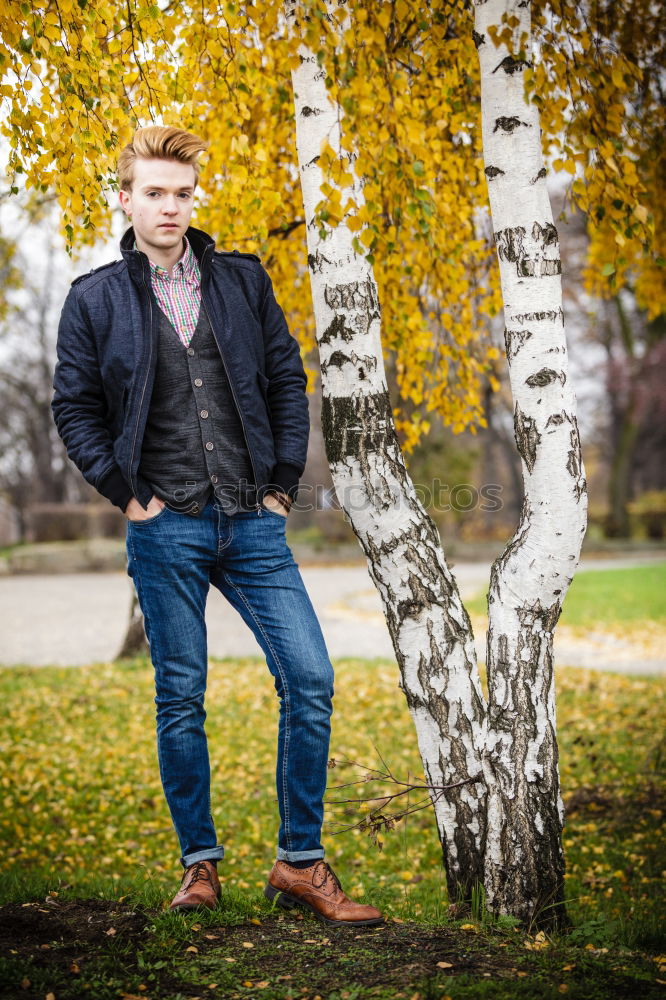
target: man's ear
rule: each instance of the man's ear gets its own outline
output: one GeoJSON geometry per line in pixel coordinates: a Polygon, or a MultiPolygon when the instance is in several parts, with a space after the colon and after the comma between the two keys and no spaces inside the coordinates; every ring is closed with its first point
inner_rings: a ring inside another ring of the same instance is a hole
{"type": "Polygon", "coordinates": [[[122,208],[126,215],[131,219],[131,205],[130,207],[131,196],[130,192],[123,189],[119,190],[119,200],[122,208]]]}

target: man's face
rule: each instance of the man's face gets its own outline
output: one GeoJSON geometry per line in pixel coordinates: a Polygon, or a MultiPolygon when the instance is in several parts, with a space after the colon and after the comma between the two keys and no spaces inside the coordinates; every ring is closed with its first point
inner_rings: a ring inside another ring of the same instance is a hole
{"type": "Polygon", "coordinates": [[[189,224],[193,208],[193,199],[195,187],[195,171],[191,165],[165,159],[137,157],[134,164],[134,177],[131,192],[121,190],[119,197],[123,209],[131,220],[139,247],[148,250],[154,248],[165,252],[182,245],[182,238],[189,224]]]}

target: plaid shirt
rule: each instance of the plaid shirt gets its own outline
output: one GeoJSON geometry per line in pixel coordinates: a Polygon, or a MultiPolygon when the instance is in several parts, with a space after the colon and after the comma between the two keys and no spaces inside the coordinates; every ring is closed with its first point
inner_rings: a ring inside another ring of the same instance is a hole
{"type": "Polygon", "coordinates": [[[197,259],[186,237],[184,237],[185,251],[173,269],[173,277],[170,277],[168,270],[150,260],[151,282],[153,290],[159,305],[174,326],[183,344],[188,346],[196,328],[200,309],[200,272],[197,259]]]}

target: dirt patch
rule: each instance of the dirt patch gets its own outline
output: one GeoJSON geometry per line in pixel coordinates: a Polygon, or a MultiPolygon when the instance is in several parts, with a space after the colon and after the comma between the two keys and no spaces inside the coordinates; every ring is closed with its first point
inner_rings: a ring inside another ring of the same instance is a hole
{"type": "MultiPolygon", "coordinates": [[[[51,992],[56,1000],[200,1000],[217,997],[223,1000],[297,1000],[355,997],[440,999],[450,991],[461,997],[489,996],[490,983],[497,1000],[538,995],[524,991],[530,984],[541,993],[544,981],[563,983],[562,965],[569,965],[569,994],[581,998],[622,998],[634,995],[639,982],[624,968],[614,968],[581,951],[573,962],[559,949],[557,979],[546,953],[524,950],[523,934],[477,932],[473,926],[428,927],[414,923],[390,922],[378,928],[331,928],[302,913],[268,914],[232,927],[216,923],[213,914],[188,915],[185,925],[181,916],[102,900],[55,900],[0,906],[0,1000],[43,1000],[51,992]]],[[[653,995],[650,982],[639,983],[643,1000],[653,995]]]]}

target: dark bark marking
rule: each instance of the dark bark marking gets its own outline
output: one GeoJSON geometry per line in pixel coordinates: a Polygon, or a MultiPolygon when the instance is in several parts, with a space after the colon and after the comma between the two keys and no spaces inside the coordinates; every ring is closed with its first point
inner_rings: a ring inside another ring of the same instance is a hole
{"type": "MultiPolygon", "coordinates": [[[[576,417],[567,414],[567,419],[571,422],[570,439],[570,446],[567,459],[566,468],[569,473],[575,480],[574,490],[577,502],[580,502],[581,498],[587,494],[587,484],[582,472],[582,458],[579,431],[576,417]]],[[[585,530],[585,526],[583,526],[583,533],[585,530]]]]}
{"type": "Polygon", "coordinates": [[[541,179],[545,178],[547,175],[546,167],[542,167],[537,174],[530,183],[533,184],[537,183],[541,179]]]}
{"type": "MultiPolygon", "coordinates": [[[[353,282],[343,285],[326,285],[324,293],[325,301],[334,314],[330,323],[319,339],[320,344],[327,344],[339,338],[347,342],[353,340],[359,333],[367,335],[373,322],[380,317],[380,309],[375,282],[370,279],[360,282],[353,282]]],[[[310,257],[309,262],[311,269],[323,266],[317,259],[310,257]]]]}
{"type": "MultiPolygon", "coordinates": [[[[408,617],[417,618],[424,608],[439,603],[441,598],[436,589],[429,587],[423,578],[410,570],[407,581],[407,586],[411,593],[411,598],[402,600],[398,603],[396,611],[399,627],[408,617]]],[[[416,554],[412,548],[412,555],[416,554]]]]}
{"type": "Polygon", "coordinates": [[[537,221],[533,225],[532,235],[535,240],[541,240],[546,245],[558,245],[558,235],[556,227],[550,222],[543,228],[537,221]]]}
{"type": "Polygon", "coordinates": [[[357,459],[367,470],[367,457],[370,453],[383,452],[397,445],[389,396],[387,390],[362,396],[340,397],[322,396],[322,427],[326,443],[327,457],[330,463],[337,463],[347,458],[357,459]]]}
{"type": "Polygon", "coordinates": [[[563,386],[566,381],[566,375],[563,371],[557,372],[549,368],[542,368],[536,373],[525,380],[525,384],[532,388],[547,386],[558,379],[563,386]]]}
{"type": "Polygon", "coordinates": [[[548,419],[546,423],[546,428],[552,425],[555,426],[562,424],[567,417],[566,413],[559,413],[555,414],[551,414],[548,419]]]}
{"type": "Polygon", "coordinates": [[[526,603],[521,607],[517,609],[518,617],[522,627],[526,628],[532,631],[539,623],[543,629],[548,632],[552,632],[559,618],[561,611],[561,604],[557,601],[553,604],[549,606],[542,606],[538,598],[533,604],[526,603]]]}
{"type": "Polygon", "coordinates": [[[355,310],[366,314],[369,320],[380,315],[380,307],[375,282],[369,278],[362,281],[355,281],[340,285],[327,285],[324,291],[324,298],[327,305],[333,310],[343,309],[347,311],[355,310]]]}
{"type": "Polygon", "coordinates": [[[496,240],[499,259],[517,264],[517,274],[521,277],[542,277],[561,274],[561,263],[559,257],[548,257],[544,255],[549,247],[558,250],[557,230],[550,222],[543,227],[536,221],[529,235],[523,226],[509,227],[496,233],[496,240]]]}
{"type": "Polygon", "coordinates": [[[560,320],[564,325],[564,314],[561,307],[556,310],[513,315],[513,319],[517,322],[522,323],[532,321],[543,321],[547,320],[554,321],[560,320]]]}
{"type": "Polygon", "coordinates": [[[508,134],[513,133],[520,126],[529,128],[533,127],[529,123],[521,121],[518,117],[514,116],[509,117],[498,117],[495,121],[493,132],[494,133],[500,130],[508,134]]]}
{"type": "Polygon", "coordinates": [[[333,262],[318,249],[315,254],[308,254],[308,266],[313,273],[316,271],[322,271],[325,266],[330,267],[333,262]]]}
{"type": "Polygon", "coordinates": [[[514,414],[514,432],[518,450],[528,469],[531,473],[535,464],[537,451],[541,438],[536,427],[536,421],[525,414],[516,403],[514,414]]]}
{"type": "Polygon", "coordinates": [[[499,168],[492,166],[490,166],[485,168],[484,172],[489,180],[494,180],[498,176],[505,175],[505,172],[499,168]]]}
{"type": "Polygon", "coordinates": [[[533,335],[532,331],[528,330],[521,331],[519,330],[511,330],[505,327],[504,338],[507,359],[510,363],[523,346],[526,341],[530,339],[533,335]]]}
{"type": "Polygon", "coordinates": [[[531,68],[532,64],[530,60],[515,59],[513,56],[507,55],[491,73],[494,73],[501,69],[510,76],[527,68],[531,68]]]}
{"type": "Polygon", "coordinates": [[[485,41],[485,35],[478,33],[475,29],[472,32],[472,37],[476,48],[478,49],[485,41]]]}
{"type": "Polygon", "coordinates": [[[301,115],[306,118],[322,114],[322,109],[312,108],[308,106],[304,106],[301,111],[301,115]]]}
{"type": "Polygon", "coordinates": [[[347,355],[343,350],[338,350],[333,352],[326,362],[322,362],[321,367],[322,373],[327,372],[330,367],[335,367],[342,368],[344,364],[349,363],[358,368],[359,378],[363,379],[367,377],[363,365],[368,369],[376,369],[377,365],[377,358],[371,355],[358,356],[354,351],[347,355]]]}
{"type": "Polygon", "coordinates": [[[337,339],[342,339],[348,342],[354,339],[355,333],[347,327],[344,317],[336,314],[333,317],[330,324],[323,332],[320,339],[320,344],[327,344],[337,339]]]}

